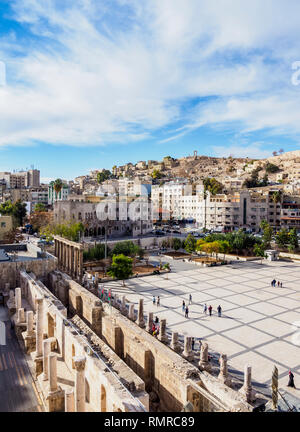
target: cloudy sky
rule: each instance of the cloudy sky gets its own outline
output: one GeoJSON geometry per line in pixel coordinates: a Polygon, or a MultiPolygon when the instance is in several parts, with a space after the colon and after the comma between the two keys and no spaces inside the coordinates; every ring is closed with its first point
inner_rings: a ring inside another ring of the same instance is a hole
{"type": "Polygon", "coordinates": [[[158,159],[167,155],[178,157],[190,154],[196,149],[201,155],[265,157],[282,148],[286,151],[299,149],[300,121],[300,82],[300,0],[27,0],[26,0],[0,0],[0,171],[25,168],[33,164],[40,169],[44,178],[61,177],[69,179],[93,169],[145,159],[158,159]]]}

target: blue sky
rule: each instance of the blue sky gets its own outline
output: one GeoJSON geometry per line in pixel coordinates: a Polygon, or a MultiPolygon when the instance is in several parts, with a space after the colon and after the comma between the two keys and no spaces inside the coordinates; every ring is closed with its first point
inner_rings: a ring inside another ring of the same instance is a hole
{"type": "Polygon", "coordinates": [[[1,0],[0,5],[0,59],[6,70],[6,82],[0,77],[0,171],[26,168],[33,165],[41,170],[41,175],[45,180],[59,177],[70,179],[94,169],[142,160],[159,159],[166,155],[178,157],[194,153],[216,156],[247,156],[257,158],[270,156],[274,150],[282,148],[286,151],[299,149],[300,121],[300,85],[292,84],[292,76],[300,67],[295,62],[300,61],[300,4],[298,0],[253,0],[249,3],[242,0],[190,0],[186,3],[179,0],[63,0],[1,0]]]}

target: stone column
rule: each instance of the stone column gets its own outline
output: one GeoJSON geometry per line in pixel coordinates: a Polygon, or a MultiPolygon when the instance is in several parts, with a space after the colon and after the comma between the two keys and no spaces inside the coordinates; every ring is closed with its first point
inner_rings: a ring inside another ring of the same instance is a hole
{"type": "Polygon", "coordinates": [[[150,334],[152,332],[153,318],[153,312],[149,312],[148,315],[147,330],[150,334]]]}
{"type": "Polygon", "coordinates": [[[15,297],[16,311],[18,314],[18,309],[22,308],[21,307],[22,302],[21,297],[21,288],[16,288],[15,291],[15,297]]]}
{"type": "Polygon", "coordinates": [[[158,338],[161,342],[166,343],[168,342],[168,336],[166,334],[166,319],[161,319],[160,322],[160,329],[159,333],[158,338]]]}
{"type": "Polygon", "coordinates": [[[139,305],[138,314],[138,318],[137,323],[139,327],[143,328],[147,327],[146,326],[144,319],[143,304],[143,299],[139,299],[139,305]]]}
{"type": "Polygon", "coordinates": [[[66,390],[65,391],[65,412],[74,412],[75,410],[74,394],[74,390],[70,388],[66,390]]]}
{"type": "Polygon", "coordinates": [[[218,378],[222,383],[228,386],[232,385],[231,384],[231,378],[230,378],[228,373],[227,356],[226,354],[221,354],[220,357],[219,361],[220,365],[220,372],[218,378]]]}
{"type": "Polygon", "coordinates": [[[204,371],[209,371],[211,370],[211,366],[208,359],[208,344],[206,343],[201,344],[200,357],[199,366],[200,370],[204,371]]]}
{"type": "Polygon", "coordinates": [[[32,335],[34,331],[33,328],[33,311],[27,311],[26,314],[27,331],[27,335],[32,335]]]}
{"type": "Polygon", "coordinates": [[[176,352],[179,353],[182,351],[178,339],[178,332],[172,332],[172,338],[170,347],[176,352]]]}
{"type": "Polygon", "coordinates": [[[192,337],[189,337],[185,336],[184,341],[184,350],[182,354],[182,355],[186,360],[191,361],[194,359],[194,355],[192,349],[192,337]]]}
{"type": "Polygon", "coordinates": [[[252,377],[252,369],[250,365],[246,364],[244,370],[244,384],[242,388],[239,391],[244,397],[247,402],[250,403],[254,401],[255,399],[255,393],[252,388],[251,375],[252,377]]]}
{"type": "Polygon", "coordinates": [[[45,339],[44,341],[43,339],[43,378],[41,378],[45,381],[48,380],[49,359],[49,355],[51,351],[51,342],[49,339],[45,339]]]}
{"type": "Polygon", "coordinates": [[[25,315],[24,308],[19,308],[17,314],[18,312],[18,324],[24,323],[25,321],[25,315]]]}
{"type": "Polygon", "coordinates": [[[135,321],[135,318],[134,305],[132,302],[129,306],[129,313],[128,318],[133,321],[135,321]]]}
{"type": "Polygon", "coordinates": [[[43,298],[39,298],[37,299],[36,300],[37,307],[36,326],[36,357],[41,357],[43,352],[43,323],[43,314],[44,310],[43,303],[44,302],[43,298]]]}
{"type": "Polygon", "coordinates": [[[57,383],[57,354],[52,352],[51,351],[48,357],[48,363],[49,383],[49,392],[52,393],[56,392],[58,390],[57,383]]]}
{"type": "Polygon", "coordinates": [[[79,257],[79,278],[80,282],[82,280],[83,272],[83,254],[81,249],[78,249],[79,257]]]}
{"type": "Polygon", "coordinates": [[[126,303],[125,296],[122,297],[121,313],[126,316],[127,316],[127,312],[126,303]]]}
{"type": "Polygon", "coordinates": [[[83,356],[75,356],[74,358],[73,356],[75,371],[76,369],[75,384],[75,411],[78,412],[85,412],[85,368],[86,358],[83,356]]]}

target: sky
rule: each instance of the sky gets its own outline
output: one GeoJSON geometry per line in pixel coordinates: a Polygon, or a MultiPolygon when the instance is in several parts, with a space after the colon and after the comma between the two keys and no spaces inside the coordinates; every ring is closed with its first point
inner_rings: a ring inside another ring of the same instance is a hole
{"type": "Polygon", "coordinates": [[[86,174],[92,169],[106,168],[140,160],[159,159],[165,156],[180,157],[194,153],[221,157],[226,156],[264,158],[279,150],[290,151],[299,149],[300,125],[300,0],[187,0],[0,0],[0,172],[33,167],[40,169],[43,182],[59,177],[70,180],[77,176],[86,174]]]}

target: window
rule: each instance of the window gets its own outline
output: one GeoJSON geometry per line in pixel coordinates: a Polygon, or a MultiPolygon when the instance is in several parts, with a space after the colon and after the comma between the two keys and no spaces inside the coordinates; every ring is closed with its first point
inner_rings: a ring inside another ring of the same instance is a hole
{"type": "Polygon", "coordinates": [[[6,222],[1,222],[1,228],[5,228],[6,226],[6,222]]]}

